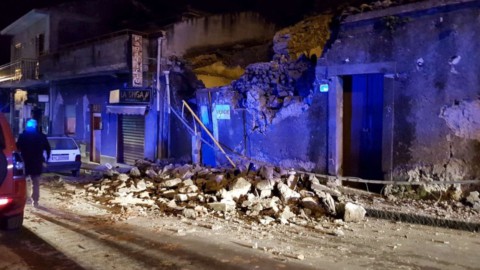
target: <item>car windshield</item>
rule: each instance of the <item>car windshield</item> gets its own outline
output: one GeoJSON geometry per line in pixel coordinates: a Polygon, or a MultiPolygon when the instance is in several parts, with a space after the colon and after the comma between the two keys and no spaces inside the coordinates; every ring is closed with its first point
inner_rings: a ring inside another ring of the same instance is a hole
{"type": "Polygon", "coordinates": [[[73,139],[67,138],[49,138],[48,140],[52,150],[69,150],[76,149],[78,148],[76,144],[73,139]]]}

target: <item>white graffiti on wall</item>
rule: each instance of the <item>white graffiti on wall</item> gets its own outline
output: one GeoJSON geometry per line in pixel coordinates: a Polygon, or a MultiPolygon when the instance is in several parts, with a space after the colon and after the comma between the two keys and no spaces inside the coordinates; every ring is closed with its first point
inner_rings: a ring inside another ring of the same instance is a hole
{"type": "Polygon", "coordinates": [[[142,41],[142,37],[138,35],[132,35],[132,87],[142,87],[143,85],[143,71],[142,64],[143,58],[142,41]]]}

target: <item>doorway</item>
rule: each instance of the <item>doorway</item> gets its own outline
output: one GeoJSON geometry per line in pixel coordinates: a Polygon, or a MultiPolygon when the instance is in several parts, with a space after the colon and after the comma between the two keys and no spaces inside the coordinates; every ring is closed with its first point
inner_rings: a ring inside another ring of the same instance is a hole
{"type": "Polygon", "coordinates": [[[90,161],[96,163],[101,163],[101,137],[102,127],[101,108],[101,104],[90,104],[90,125],[91,129],[90,136],[90,161]]]}
{"type": "Polygon", "coordinates": [[[344,176],[349,176],[358,177],[366,179],[383,180],[382,161],[383,106],[384,78],[384,74],[361,74],[359,75],[343,76],[343,159],[342,171],[344,176]]]}

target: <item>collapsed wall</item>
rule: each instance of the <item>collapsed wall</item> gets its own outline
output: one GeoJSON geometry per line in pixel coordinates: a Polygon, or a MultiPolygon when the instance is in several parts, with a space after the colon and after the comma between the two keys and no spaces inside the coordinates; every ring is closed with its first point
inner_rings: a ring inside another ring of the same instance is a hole
{"type": "MultiPolygon", "coordinates": [[[[325,127],[316,123],[326,118],[326,97],[317,95],[314,90],[316,61],[328,39],[330,34],[328,27],[332,17],[328,14],[310,18],[295,25],[277,32],[273,40],[274,55],[271,61],[252,64],[247,67],[244,74],[230,85],[219,88],[207,89],[214,94],[213,104],[228,104],[232,110],[245,111],[244,124],[240,127],[232,128],[233,122],[229,124],[222,120],[218,125],[224,127],[222,131],[219,127],[219,141],[224,142],[233,141],[231,133],[246,134],[241,151],[246,155],[259,160],[282,166],[321,171],[325,170],[325,127]],[[232,100],[225,99],[232,96],[232,100]],[[237,93],[233,95],[228,92],[237,93]]],[[[227,145],[233,149],[239,149],[239,144],[227,145]]]]}

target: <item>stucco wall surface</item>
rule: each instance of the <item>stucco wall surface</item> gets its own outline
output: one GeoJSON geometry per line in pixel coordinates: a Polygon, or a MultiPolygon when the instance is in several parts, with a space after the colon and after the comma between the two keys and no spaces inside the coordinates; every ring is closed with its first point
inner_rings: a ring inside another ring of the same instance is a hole
{"type": "Polygon", "coordinates": [[[435,8],[435,1],[430,1],[430,9],[417,10],[402,14],[388,14],[383,17],[355,21],[343,24],[336,40],[322,61],[331,65],[344,65],[346,69],[353,64],[388,62],[395,62],[394,117],[394,173],[401,178],[407,178],[408,172],[421,167],[423,171],[418,178],[423,174],[434,180],[452,180],[452,178],[479,178],[480,144],[476,129],[476,108],[480,92],[480,57],[478,50],[480,43],[480,3],[476,1],[466,1],[462,4],[448,5],[435,8]],[[446,172],[450,166],[455,166],[455,170],[462,172],[455,175],[446,172]]]}
{"type": "Polygon", "coordinates": [[[203,48],[211,48],[215,46],[235,45],[237,43],[252,41],[260,41],[271,40],[275,32],[275,26],[264,19],[259,15],[255,13],[246,12],[242,13],[218,15],[199,18],[191,19],[178,23],[172,25],[166,32],[165,56],[175,55],[182,56],[192,51],[199,50],[203,48]]]}

